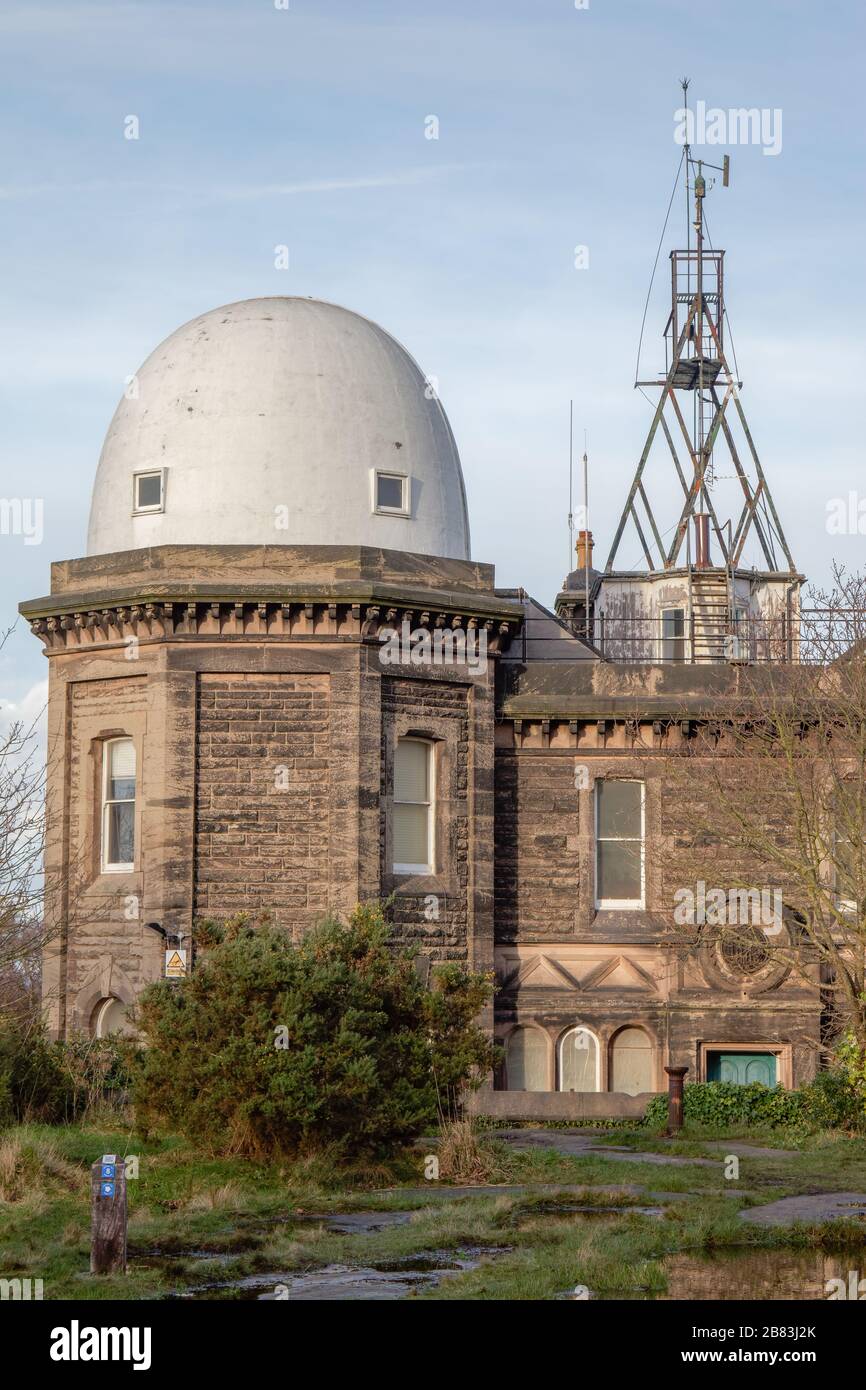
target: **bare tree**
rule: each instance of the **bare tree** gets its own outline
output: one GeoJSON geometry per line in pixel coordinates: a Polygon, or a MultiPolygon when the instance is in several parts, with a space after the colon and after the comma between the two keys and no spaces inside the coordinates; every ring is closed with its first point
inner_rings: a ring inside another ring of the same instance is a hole
{"type": "MultiPolygon", "coordinates": [[[[43,912],[43,857],[46,825],[44,753],[39,735],[38,718],[31,722],[15,718],[0,734],[0,1014],[33,1010],[38,997],[41,952],[48,934],[43,912]]],[[[8,634],[0,642],[1,648],[8,634]]]]}

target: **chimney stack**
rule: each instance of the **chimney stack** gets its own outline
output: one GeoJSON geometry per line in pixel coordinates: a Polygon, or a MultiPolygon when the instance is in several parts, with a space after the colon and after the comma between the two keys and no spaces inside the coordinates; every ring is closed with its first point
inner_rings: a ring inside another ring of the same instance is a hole
{"type": "Polygon", "coordinates": [[[694,517],[695,533],[695,564],[697,569],[705,569],[711,567],[710,552],[710,536],[709,523],[710,519],[708,513],[695,513],[694,517]]]}
{"type": "Polygon", "coordinates": [[[577,570],[585,570],[592,567],[593,540],[592,531],[580,530],[576,542],[577,570]]]}

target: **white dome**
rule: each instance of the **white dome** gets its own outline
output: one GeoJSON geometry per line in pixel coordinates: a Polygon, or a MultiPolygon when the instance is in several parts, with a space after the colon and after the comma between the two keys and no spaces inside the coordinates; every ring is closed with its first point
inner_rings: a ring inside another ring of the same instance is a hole
{"type": "Polygon", "coordinates": [[[338,306],[306,298],[275,297],[244,301],[210,311],[178,329],[150,355],[126,391],[108,429],[95,480],[89,522],[88,555],[166,544],[327,544],[365,545],[461,559],[470,559],[468,514],[458,452],[445,412],[417,364],[397,341],[370,320],[338,306]],[[379,485],[378,472],[391,477],[379,485]]]}

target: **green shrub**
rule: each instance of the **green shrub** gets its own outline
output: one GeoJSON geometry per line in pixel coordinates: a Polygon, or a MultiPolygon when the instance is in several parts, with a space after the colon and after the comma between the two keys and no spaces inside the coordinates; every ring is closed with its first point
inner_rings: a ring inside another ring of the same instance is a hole
{"type": "Polygon", "coordinates": [[[847,1102],[852,1106],[852,1112],[855,1117],[853,1127],[866,1127],[866,1050],[858,1041],[853,1030],[849,1030],[838,1042],[836,1052],[837,1063],[843,1074],[848,1089],[847,1102]]]}
{"type": "Polygon", "coordinates": [[[0,1026],[0,1128],[32,1120],[48,1123],[57,1123],[74,1118],[76,1110],[75,1086],[71,1077],[63,1071],[60,1047],[47,1041],[43,1027],[37,1022],[4,1020],[0,1026]]]}
{"type": "Polygon", "coordinates": [[[473,1020],[491,993],[488,981],[452,965],[435,970],[431,990],[424,989],[415,968],[413,952],[393,948],[380,908],[358,907],[347,926],[330,920],[294,945],[285,931],[239,919],[219,930],[209,923],[206,947],[189,977],[177,982],[160,981],[149,987],[139,1001],[139,1022],[148,1044],[135,1090],[138,1123],[170,1125],[210,1150],[244,1153],[308,1153],[325,1148],[344,1156],[384,1155],[421,1133],[442,1112],[455,1109],[459,1091],[495,1062],[494,1048],[473,1020]]]}
{"type": "Polygon", "coordinates": [[[103,1107],[121,1108],[126,1101],[131,1087],[133,1074],[140,1059],[139,1045],[130,1038],[118,1035],[97,1039],[78,1034],[67,1042],[58,1045],[60,1064],[74,1087],[76,1112],[80,1114],[103,1107]]]}
{"type": "Polygon", "coordinates": [[[130,1044],[120,1039],[91,1040],[79,1037],[65,1043],[48,1041],[40,1020],[6,1018],[0,1022],[0,1130],[15,1124],[34,1122],[58,1124],[81,1118],[94,1105],[124,1094],[130,1083],[130,1044]]]}
{"type": "Polygon", "coordinates": [[[863,1098],[844,1067],[835,1065],[829,1070],[819,1073],[815,1080],[803,1089],[804,1117],[810,1129],[815,1130],[829,1129],[858,1130],[866,1129],[866,1110],[863,1098]]]}
{"type": "MultiPolygon", "coordinates": [[[[803,1115],[803,1100],[800,1092],[784,1090],[780,1087],[768,1088],[757,1082],[743,1085],[728,1082],[688,1083],[684,1089],[684,1122],[719,1127],[738,1125],[767,1126],[794,1126],[801,1122],[803,1115]]],[[[648,1104],[643,1123],[649,1127],[657,1128],[666,1124],[668,1103],[666,1096],[657,1096],[648,1104]]]]}
{"type": "MultiPolygon", "coordinates": [[[[814,1132],[823,1129],[850,1129],[866,1128],[863,1102],[844,1069],[838,1066],[819,1074],[815,1080],[799,1090],[786,1090],[780,1087],[768,1088],[758,1083],[743,1085],[727,1082],[693,1083],[684,1087],[684,1122],[722,1128],[733,1126],[776,1127],[798,1128],[814,1132]]],[[[667,1096],[655,1096],[647,1107],[643,1122],[648,1128],[662,1128],[667,1122],[668,1105],[667,1096]]]]}

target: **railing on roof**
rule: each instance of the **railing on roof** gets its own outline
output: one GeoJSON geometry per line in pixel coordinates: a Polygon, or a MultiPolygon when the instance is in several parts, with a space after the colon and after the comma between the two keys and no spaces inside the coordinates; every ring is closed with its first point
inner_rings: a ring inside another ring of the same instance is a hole
{"type": "Polygon", "coordinates": [[[826,664],[861,644],[866,644],[866,609],[810,608],[793,614],[768,617],[749,615],[726,621],[710,620],[698,613],[685,614],[679,624],[667,616],[626,616],[596,613],[592,641],[605,659],[626,664],[701,664],[709,662],[754,663],[826,664]]]}

